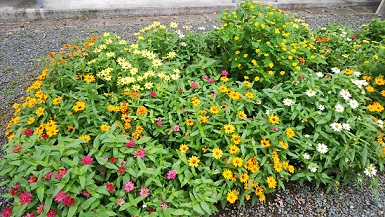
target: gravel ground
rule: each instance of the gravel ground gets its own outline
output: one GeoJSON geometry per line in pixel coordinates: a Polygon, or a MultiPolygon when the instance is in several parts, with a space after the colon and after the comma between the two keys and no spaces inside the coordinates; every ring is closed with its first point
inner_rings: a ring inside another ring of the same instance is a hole
{"type": "MultiPolygon", "coordinates": [[[[52,51],[58,51],[64,44],[69,43],[108,31],[117,33],[125,39],[132,42],[134,38],[132,34],[156,20],[164,23],[177,22],[181,25],[190,25],[194,28],[204,27],[208,30],[220,24],[215,20],[220,14],[207,14],[205,15],[169,16],[147,17],[121,17],[99,18],[80,17],[73,19],[42,21],[18,23],[0,23],[0,82],[0,139],[0,145],[6,144],[5,127],[10,119],[12,112],[11,108],[13,103],[18,101],[25,92],[24,91],[40,73],[38,58],[52,51]]],[[[374,196],[373,192],[365,187],[359,188],[353,186],[341,187],[339,193],[325,193],[325,187],[317,189],[313,183],[307,183],[302,186],[295,182],[287,184],[287,190],[268,195],[267,202],[254,205],[248,204],[240,208],[229,205],[212,216],[385,216],[385,193],[384,189],[379,189],[378,201],[374,196]]],[[[289,12],[295,12],[299,18],[304,19],[313,29],[332,22],[342,24],[353,28],[357,28],[375,18],[375,7],[350,7],[328,9],[324,8],[308,9],[293,9],[289,12]]],[[[0,212],[4,210],[9,202],[0,196],[0,212]]],[[[385,188],[385,172],[379,175],[379,185],[385,188]]],[[[0,194],[9,190],[0,187],[0,194]]]]}

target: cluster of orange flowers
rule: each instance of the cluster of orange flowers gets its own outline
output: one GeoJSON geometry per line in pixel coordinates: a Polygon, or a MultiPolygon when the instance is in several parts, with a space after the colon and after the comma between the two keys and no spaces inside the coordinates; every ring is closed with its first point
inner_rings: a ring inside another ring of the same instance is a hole
{"type": "Polygon", "coordinates": [[[329,42],[329,39],[327,38],[328,37],[320,38],[316,36],[314,36],[314,37],[316,41],[316,42],[321,43],[325,42],[329,42]]]}
{"type": "Polygon", "coordinates": [[[376,101],[366,107],[368,108],[370,112],[380,112],[384,111],[384,107],[378,102],[376,101]]]}

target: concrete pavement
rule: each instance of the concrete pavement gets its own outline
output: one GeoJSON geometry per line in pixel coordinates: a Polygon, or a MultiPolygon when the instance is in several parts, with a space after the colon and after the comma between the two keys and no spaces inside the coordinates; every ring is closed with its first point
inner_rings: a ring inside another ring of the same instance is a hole
{"type": "MultiPolygon", "coordinates": [[[[109,17],[114,16],[135,16],[139,15],[143,16],[166,15],[200,14],[218,12],[226,8],[232,9],[236,8],[240,0],[0,0],[0,22],[8,22],[32,20],[69,18],[87,16],[109,17]]],[[[279,8],[301,8],[324,7],[365,6],[374,5],[379,5],[382,0],[260,0],[266,5],[270,4],[279,8]]]]}

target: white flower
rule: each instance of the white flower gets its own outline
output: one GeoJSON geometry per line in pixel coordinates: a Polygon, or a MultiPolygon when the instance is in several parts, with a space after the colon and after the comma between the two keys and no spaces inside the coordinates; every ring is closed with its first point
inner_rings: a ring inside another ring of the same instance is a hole
{"type": "Polygon", "coordinates": [[[354,74],[354,75],[358,77],[362,74],[361,73],[356,71],[352,73],[354,74]]]}
{"type": "Polygon", "coordinates": [[[268,110],[266,110],[265,113],[266,116],[269,116],[270,115],[270,111],[268,110]]]}
{"type": "Polygon", "coordinates": [[[344,124],[343,122],[342,127],[344,130],[350,131],[351,128],[349,124],[345,123],[344,124]]]}
{"type": "Polygon", "coordinates": [[[304,153],[303,156],[304,159],[309,160],[310,159],[310,155],[308,153],[304,153]]]}
{"type": "Polygon", "coordinates": [[[335,106],[336,113],[337,112],[339,112],[340,113],[344,111],[344,107],[342,105],[338,104],[335,106]]]}
{"type": "Polygon", "coordinates": [[[322,105],[319,105],[318,108],[318,109],[322,111],[326,108],[322,105]]]}
{"type": "Polygon", "coordinates": [[[349,100],[349,104],[348,102],[349,106],[353,109],[356,109],[359,105],[357,101],[353,99],[349,100]]]}
{"type": "Polygon", "coordinates": [[[286,106],[290,106],[294,104],[294,101],[291,99],[286,98],[283,100],[283,104],[286,106]]]}
{"type": "Polygon", "coordinates": [[[332,71],[333,72],[337,74],[341,72],[339,68],[335,67],[331,69],[332,71]]]}
{"type": "Polygon", "coordinates": [[[320,142],[317,146],[317,148],[316,148],[318,152],[321,152],[319,153],[324,154],[328,152],[328,148],[325,144],[321,143],[320,142]]]}
{"type": "Polygon", "coordinates": [[[316,164],[312,164],[308,166],[308,168],[312,173],[313,171],[313,173],[317,171],[318,167],[316,164]]]}
{"type": "Polygon", "coordinates": [[[348,32],[343,32],[345,31],[341,32],[341,35],[346,35],[347,33],[348,32]]]}
{"type": "Polygon", "coordinates": [[[342,125],[338,123],[333,123],[330,125],[333,130],[339,132],[342,130],[342,125]]]}
{"type": "Polygon", "coordinates": [[[310,89],[306,91],[306,95],[310,97],[312,97],[316,95],[315,91],[314,91],[311,89],[310,89]]]}
{"type": "Polygon", "coordinates": [[[307,134],[303,135],[307,138],[309,138],[311,136],[307,134]]]}
{"type": "Polygon", "coordinates": [[[380,128],[384,128],[383,127],[384,122],[382,120],[378,120],[378,122],[377,122],[380,128]]]}
{"type": "Polygon", "coordinates": [[[342,89],[339,93],[343,99],[348,100],[349,100],[349,99],[351,96],[350,92],[348,90],[342,89]]]}
{"type": "Polygon", "coordinates": [[[368,84],[369,83],[365,80],[351,79],[351,82],[360,88],[364,87],[362,86],[367,86],[368,84]]]}
{"type": "Polygon", "coordinates": [[[324,75],[322,72],[317,72],[316,74],[317,76],[322,78],[324,75]]]}
{"type": "Polygon", "coordinates": [[[188,45],[184,42],[181,42],[180,45],[186,47],[188,45]]]}
{"type": "Polygon", "coordinates": [[[373,164],[371,164],[365,169],[364,173],[366,173],[364,174],[370,177],[375,176],[377,171],[373,164]]]}
{"type": "Polygon", "coordinates": [[[204,27],[198,27],[198,30],[202,30],[202,31],[207,29],[204,27]]]}
{"type": "Polygon", "coordinates": [[[361,121],[363,119],[361,118],[363,117],[359,116],[358,115],[357,120],[361,121]]]}

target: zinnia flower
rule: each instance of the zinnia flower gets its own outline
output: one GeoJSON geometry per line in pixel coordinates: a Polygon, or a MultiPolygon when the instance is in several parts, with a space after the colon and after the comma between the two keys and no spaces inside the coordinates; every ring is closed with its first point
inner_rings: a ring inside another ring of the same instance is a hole
{"type": "Polygon", "coordinates": [[[175,179],[177,174],[175,170],[170,170],[167,174],[167,179],[171,179],[169,180],[175,179]]]}
{"type": "Polygon", "coordinates": [[[56,213],[56,210],[49,210],[48,214],[47,212],[47,217],[55,217],[56,213]]]}
{"type": "Polygon", "coordinates": [[[212,152],[212,156],[216,159],[220,159],[223,153],[223,151],[219,148],[214,148],[212,152]]]}
{"type": "Polygon", "coordinates": [[[110,193],[114,191],[114,185],[111,183],[106,183],[106,187],[108,192],[110,192],[110,193]]]}
{"type": "Polygon", "coordinates": [[[3,217],[10,217],[12,214],[12,209],[13,208],[10,207],[6,208],[3,212],[2,211],[3,217]]]}
{"type": "Polygon", "coordinates": [[[180,126],[176,124],[175,124],[173,128],[174,132],[179,132],[180,130],[180,126]]]}
{"type": "Polygon", "coordinates": [[[131,147],[132,149],[135,145],[135,141],[134,140],[130,140],[126,143],[126,147],[131,147]]]}
{"type": "Polygon", "coordinates": [[[41,214],[44,212],[44,204],[41,204],[37,207],[36,212],[36,213],[40,215],[41,214]]]}
{"type": "Polygon", "coordinates": [[[317,146],[317,148],[316,148],[318,152],[321,152],[319,153],[324,154],[328,152],[328,148],[325,144],[321,143],[320,142],[317,146]]]}
{"type": "Polygon", "coordinates": [[[20,201],[21,205],[27,204],[31,203],[32,199],[32,194],[31,194],[27,192],[23,192],[25,193],[21,193],[19,196],[20,201]]]}
{"type": "Polygon", "coordinates": [[[135,186],[133,182],[130,181],[128,182],[124,185],[124,189],[127,193],[133,190],[134,190],[135,186]]]}
{"type": "Polygon", "coordinates": [[[84,156],[86,157],[83,157],[82,161],[84,165],[88,165],[92,163],[93,162],[93,158],[89,156],[84,156]]]}
{"type": "Polygon", "coordinates": [[[66,194],[65,196],[66,192],[63,190],[61,190],[55,195],[54,200],[57,202],[63,202],[63,199],[64,201],[66,194]]]}
{"type": "Polygon", "coordinates": [[[146,152],[145,149],[141,148],[139,149],[137,149],[134,153],[134,157],[139,158],[137,157],[144,158],[146,156],[145,153],[146,152]]]}
{"type": "Polygon", "coordinates": [[[188,161],[189,165],[189,166],[196,167],[194,168],[198,167],[198,165],[200,161],[198,157],[194,156],[190,157],[188,161]]]}
{"type": "Polygon", "coordinates": [[[372,164],[370,164],[365,170],[364,172],[365,174],[366,175],[370,177],[371,177],[375,176],[377,171],[374,165],[372,164]]]}
{"type": "Polygon", "coordinates": [[[140,191],[140,196],[144,196],[148,197],[150,194],[149,189],[147,188],[141,188],[140,191]]]}
{"type": "Polygon", "coordinates": [[[68,207],[72,206],[75,202],[74,198],[70,197],[72,196],[67,196],[63,199],[65,200],[63,201],[65,205],[69,206],[68,207]]]}
{"type": "Polygon", "coordinates": [[[117,201],[117,206],[122,206],[125,202],[126,201],[122,198],[118,198],[117,201]]]}

